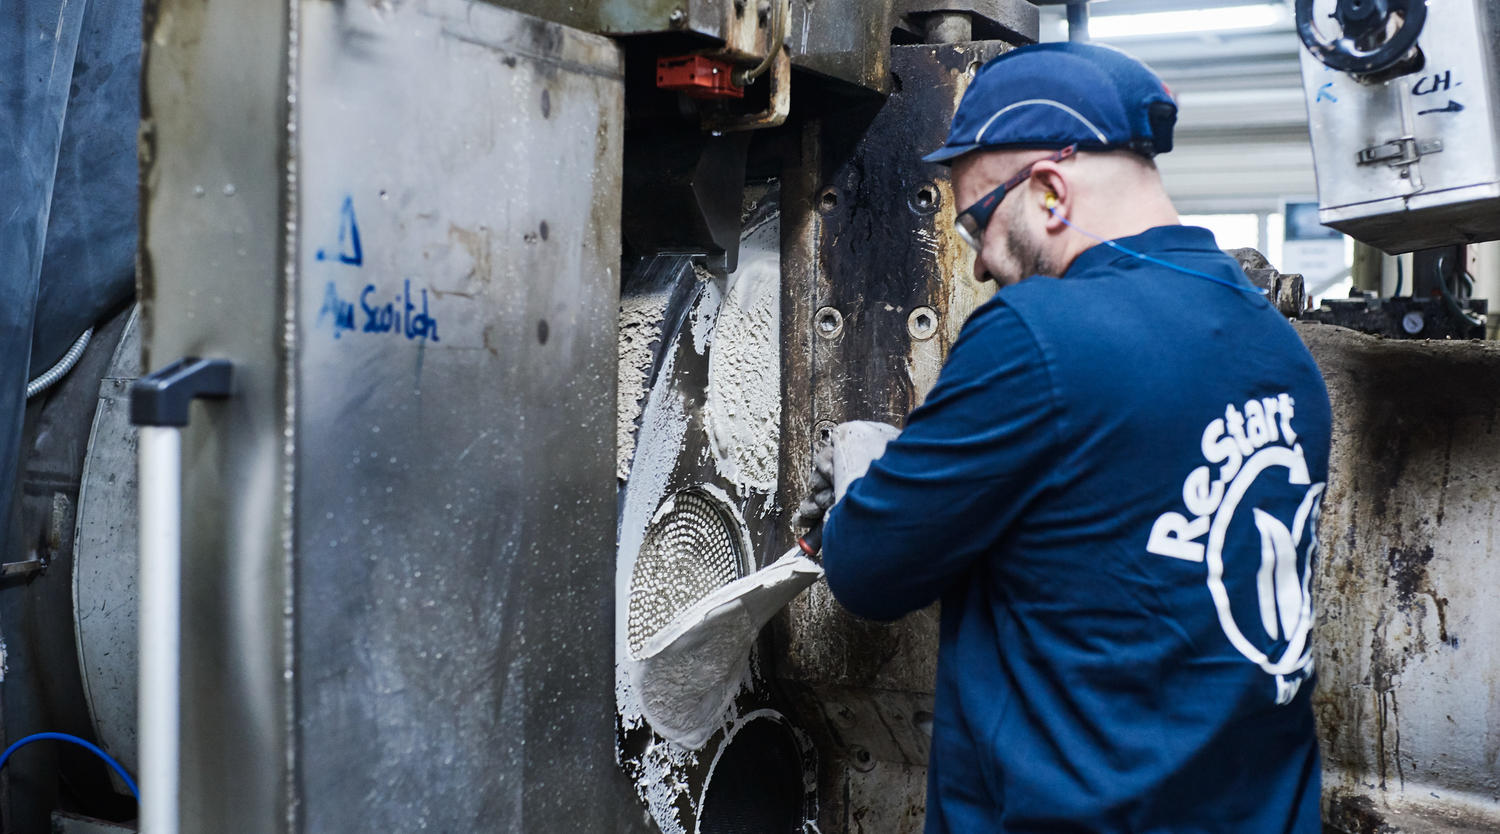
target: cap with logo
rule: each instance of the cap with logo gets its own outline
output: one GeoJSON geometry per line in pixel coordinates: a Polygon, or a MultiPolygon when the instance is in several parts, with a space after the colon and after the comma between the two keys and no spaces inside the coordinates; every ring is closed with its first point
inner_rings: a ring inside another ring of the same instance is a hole
{"type": "Polygon", "coordinates": [[[944,164],[973,150],[1009,148],[1049,149],[1076,144],[1080,150],[1130,150],[1148,157],[1171,150],[1177,107],[1167,86],[1145,65],[1121,51],[1097,44],[1062,42],[1024,46],[994,58],[981,68],[960,101],[946,144],[923,159],[944,164]]]}

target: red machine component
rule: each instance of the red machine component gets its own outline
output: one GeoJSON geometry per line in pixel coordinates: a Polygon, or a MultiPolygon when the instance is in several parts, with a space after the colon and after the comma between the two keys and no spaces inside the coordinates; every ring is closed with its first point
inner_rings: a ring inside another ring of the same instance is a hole
{"type": "Polygon", "coordinates": [[[657,67],[657,84],[659,88],[681,92],[693,98],[703,99],[720,98],[744,98],[744,89],[732,81],[734,66],[727,61],[702,55],[658,58],[657,67]]]}

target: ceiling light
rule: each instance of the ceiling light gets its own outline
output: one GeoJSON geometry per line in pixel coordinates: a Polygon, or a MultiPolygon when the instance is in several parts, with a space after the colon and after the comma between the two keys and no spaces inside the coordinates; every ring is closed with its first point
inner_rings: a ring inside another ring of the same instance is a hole
{"type": "Polygon", "coordinates": [[[1205,34],[1273,28],[1288,23],[1287,7],[1282,4],[1257,4],[1205,9],[1092,16],[1088,23],[1090,38],[1102,40],[1125,38],[1154,37],[1188,34],[1205,34]]]}

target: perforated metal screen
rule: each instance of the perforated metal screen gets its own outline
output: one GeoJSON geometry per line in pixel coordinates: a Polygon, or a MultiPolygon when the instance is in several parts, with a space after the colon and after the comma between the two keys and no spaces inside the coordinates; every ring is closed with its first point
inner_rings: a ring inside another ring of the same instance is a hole
{"type": "Polygon", "coordinates": [[[631,653],[638,656],[646,640],[666,625],[681,611],[712,591],[740,577],[742,562],[742,534],[739,523],[716,498],[698,490],[685,490],[669,498],[670,506],[648,529],[632,572],[628,620],[628,640],[631,653]]]}

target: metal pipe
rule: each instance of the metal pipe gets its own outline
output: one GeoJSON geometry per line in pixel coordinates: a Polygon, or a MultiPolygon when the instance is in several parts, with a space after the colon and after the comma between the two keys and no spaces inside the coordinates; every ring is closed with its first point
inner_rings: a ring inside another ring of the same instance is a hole
{"type": "Polygon", "coordinates": [[[76,364],[91,340],[92,328],[87,328],[58,362],[27,385],[25,398],[29,400],[46,390],[64,377],[76,364]]]}
{"type": "Polygon", "coordinates": [[[1069,3],[1066,7],[1069,41],[1076,42],[1085,42],[1089,40],[1089,33],[1088,29],[1089,15],[1087,0],[1069,3]]]}
{"type": "Polygon", "coordinates": [[[972,18],[965,12],[937,12],[927,16],[924,25],[924,38],[927,43],[959,43],[973,40],[972,18]]]}
{"type": "Polygon", "coordinates": [[[731,80],[739,86],[747,86],[767,70],[772,64],[783,47],[786,36],[787,25],[790,15],[790,0],[772,0],[773,4],[771,10],[772,39],[765,57],[759,65],[745,72],[736,74],[731,80]]]}
{"type": "Polygon", "coordinates": [[[178,427],[141,426],[139,436],[139,557],[140,561],[139,626],[139,782],[141,790],[140,830],[152,834],[177,834],[179,789],[181,590],[181,431],[178,427]]]}

